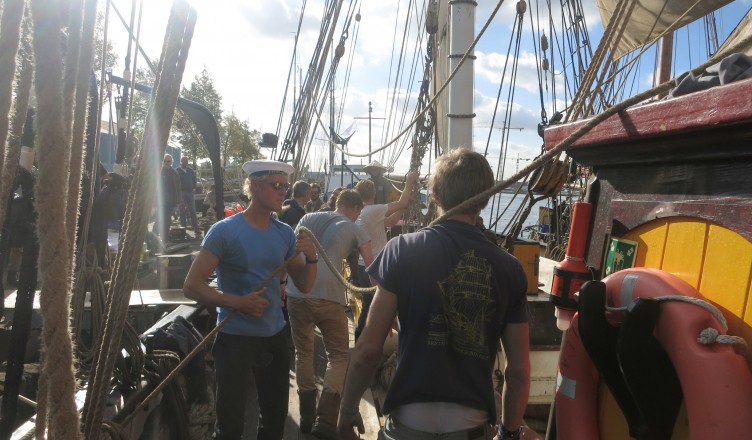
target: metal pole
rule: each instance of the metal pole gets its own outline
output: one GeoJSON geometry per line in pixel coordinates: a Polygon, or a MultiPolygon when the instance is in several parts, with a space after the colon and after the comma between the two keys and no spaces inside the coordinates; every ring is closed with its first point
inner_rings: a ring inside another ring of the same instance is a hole
{"type": "Polygon", "coordinates": [[[369,142],[368,145],[368,162],[370,163],[372,159],[372,120],[376,119],[383,120],[386,118],[376,118],[372,117],[372,102],[369,101],[368,117],[355,117],[352,119],[368,119],[369,128],[368,133],[369,142]]]}
{"type": "Polygon", "coordinates": [[[372,159],[371,157],[372,145],[371,129],[372,125],[371,123],[372,121],[372,104],[370,100],[369,103],[369,107],[368,111],[369,113],[368,117],[369,123],[369,150],[368,161],[370,165],[372,159]]]}

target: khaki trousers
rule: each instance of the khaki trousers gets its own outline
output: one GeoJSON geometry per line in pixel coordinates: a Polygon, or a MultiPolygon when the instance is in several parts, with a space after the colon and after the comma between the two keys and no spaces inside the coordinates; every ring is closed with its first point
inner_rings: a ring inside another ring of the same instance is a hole
{"type": "Polygon", "coordinates": [[[318,328],[322,335],[328,361],[324,378],[323,391],[341,395],[349,359],[349,335],[348,322],[344,306],[335,302],[318,299],[310,299],[287,297],[287,305],[293,340],[296,351],[295,362],[297,383],[299,391],[303,392],[316,389],[314,366],[314,327],[318,328]]]}

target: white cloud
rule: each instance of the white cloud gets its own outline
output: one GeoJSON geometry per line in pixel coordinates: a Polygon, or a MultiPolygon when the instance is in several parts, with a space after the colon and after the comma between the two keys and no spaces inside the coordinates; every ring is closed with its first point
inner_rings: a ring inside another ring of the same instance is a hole
{"type": "MultiPolygon", "coordinates": [[[[233,112],[253,128],[268,132],[276,131],[289,72],[302,1],[295,0],[193,0],[198,19],[183,82],[186,87],[206,65],[222,98],[226,113],[233,112]]],[[[368,101],[373,105],[373,118],[387,118],[395,122],[373,119],[371,141],[373,149],[392,139],[412,118],[423,67],[424,45],[416,44],[426,37],[425,28],[417,26],[417,18],[424,14],[422,1],[410,11],[409,34],[404,40],[405,55],[400,59],[403,43],[403,32],[410,2],[394,0],[358,1],[361,20],[352,24],[335,84],[335,100],[338,113],[342,103],[342,125],[347,126],[354,117],[368,117],[368,101]],[[348,84],[344,82],[353,45],[355,47],[348,84]],[[401,80],[395,84],[398,64],[402,70],[401,80]]],[[[533,157],[540,151],[541,140],[536,131],[541,115],[537,67],[539,62],[534,55],[531,19],[536,28],[548,29],[548,14],[537,10],[537,3],[528,2],[528,12],[524,18],[522,41],[512,113],[508,126],[525,128],[522,132],[511,130],[508,151],[509,156],[533,157]]],[[[476,48],[474,104],[477,115],[473,144],[480,151],[484,151],[488,130],[479,126],[490,124],[515,14],[515,2],[502,4],[501,10],[476,48]]],[[[301,73],[305,76],[319,36],[321,18],[324,12],[324,0],[308,0],[298,44],[298,54],[288,96],[280,134],[283,138],[289,124],[293,95],[299,95],[299,90],[293,90],[293,83],[300,87],[301,73]]],[[[170,4],[169,0],[150,0],[144,3],[142,44],[152,58],[157,59],[162,45],[170,4]]],[[[564,84],[561,65],[557,62],[552,64],[557,74],[547,76],[547,86],[544,90],[544,104],[548,117],[564,107],[564,84]],[[559,97],[552,96],[555,88],[559,97]]],[[[594,0],[585,0],[582,11],[592,39],[597,41],[600,31],[600,20],[594,0]]],[[[359,119],[357,132],[350,144],[352,151],[366,152],[368,144],[368,120],[359,119]]],[[[313,164],[321,166],[328,150],[319,132],[312,143],[313,164]]],[[[497,2],[480,2],[476,12],[476,33],[484,25],[497,2]]],[[[127,44],[122,27],[114,18],[110,30],[123,60],[127,44]]],[[[349,2],[344,2],[340,20],[334,33],[335,40],[339,41],[349,2]]],[[[114,0],[125,17],[129,16],[130,0],[114,0]]],[[[500,98],[499,112],[507,99],[508,78],[500,98]]],[[[560,17],[559,2],[552,2],[552,16],[560,17]]],[[[491,140],[498,150],[499,129],[491,140]]],[[[404,159],[394,165],[399,170],[405,170],[404,159]]],[[[552,46],[558,44],[546,30],[552,46]]],[[[560,19],[554,19],[553,26],[561,26],[560,19]]],[[[328,109],[322,117],[329,123],[328,109]]],[[[352,158],[350,163],[359,163],[361,159],[352,158]]],[[[495,125],[502,124],[500,115],[495,125]]],[[[114,72],[123,72],[120,65],[114,72]]]]}

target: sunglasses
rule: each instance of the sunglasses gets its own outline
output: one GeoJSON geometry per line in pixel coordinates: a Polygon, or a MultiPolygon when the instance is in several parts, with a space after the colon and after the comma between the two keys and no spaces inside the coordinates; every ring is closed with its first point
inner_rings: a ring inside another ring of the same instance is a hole
{"type": "Polygon", "coordinates": [[[290,183],[274,182],[270,182],[262,180],[259,182],[267,184],[273,189],[277,191],[288,191],[290,187],[290,183]]]}

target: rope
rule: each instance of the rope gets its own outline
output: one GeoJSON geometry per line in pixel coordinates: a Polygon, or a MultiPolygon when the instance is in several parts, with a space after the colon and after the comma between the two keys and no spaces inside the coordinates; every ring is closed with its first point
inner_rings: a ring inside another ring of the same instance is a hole
{"type": "MultiPolygon", "coordinates": [[[[669,90],[675,86],[675,79],[671,79],[656,87],[626,99],[588,120],[553,148],[540,156],[514,175],[494,186],[474,196],[449,210],[431,223],[434,224],[445,221],[468,207],[488,199],[555,157],[557,157],[581,137],[603,121],[613,115],[631,106],[669,90]]],[[[752,42],[752,33],[732,47],[728,47],[725,51],[716,53],[716,55],[701,65],[690,71],[696,75],[702,72],[708,67],[731,54],[737,52],[752,42]]]]}
{"type": "Polygon", "coordinates": [[[146,233],[149,211],[154,199],[155,180],[167,140],[175,108],[197,14],[185,1],[175,1],[169,19],[155,86],[155,95],[147,117],[143,146],[139,151],[137,170],[134,176],[134,186],[129,195],[120,251],[116,258],[108,300],[105,326],[91,386],[87,392],[85,409],[86,437],[94,440],[98,438],[103,415],[103,406],[119,348],[118,342],[124,328],[130,294],[136,275],[143,239],[146,233]]]}
{"type": "Polygon", "coordinates": [[[16,165],[18,165],[18,151],[14,147],[20,138],[28,104],[28,89],[31,85],[31,75],[26,56],[21,61],[21,77],[18,88],[21,89],[25,78],[27,78],[26,99],[16,96],[16,108],[11,136],[8,142],[8,152],[7,156],[4,146],[9,127],[9,115],[13,98],[13,82],[16,72],[16,54],[19,48],[21,39],[20,35],[21,21],[23,17],[24,5],[24,0],[7,0],[3,6],[2,17],[0,24],[0,69],[0,147],[0,162],[4,171],[0,188],[0,217],[0,225],[4,224],[6,204],[13,180],[16,175],[16,165]],[[23,114],[19,116],[19,105],[23,108],[23,114]],[[13,139],[14,135],[18,135],[17,139],[13,139]],[[21,118],[19,129],[19,117],[21,118]]]}
{"type": "Polygon", "coordinates": [[[216,417],[213,403],[207,403],[205,404],[197,404],[191,405],[189,412],[189,438],[192,440],[203,440],[211,437],[211,430],[215,421],[216,417]]]}
{"type": "MultiPolygon", "coordinates": [[[[438,99],[454,77],[458,73],[464,62],[468,58],[483,35],[492,22],[503,3],[504,0],[500,0],[473,42],[464,54],[455,68],[451,73],[444,83],[435,93],[433,97],[423,109],[417,113],[412,121],[390,141],[378,148],[370,152],[371,155],[381,152],[396,142],[411,129],[414,124],[416,124],[429,108],[432,108],[437,99],[438,99]]],[[[357,157],[368,157],[368,153],[362,154],[348,153],[343,150],[329,137],[328,130],[324,125],[321,119],[319,112],[314,108],[318,122],[324,130],[326,136],[330,143],[338,150],[350,156],[357,157]]]]}
{"type": "MultiPolygon", "coordinates": [[[[0,24],[0,146],[4,146],[8,135],[9,123],[9,116],[13,95],[13,81],[16,71],[16,55],[19,49],[20,35],[20,27],[24,9],[24,0],[6,0],[3,5],[2,16],[0,24]]],[[[5,148],[0,148],[0,162],[5,162],[5,148]]]]}
{"type": "MultiPolygon", "coordinates": [[[[17,172],[23,133],[26,121],[33,76],[33,70],[31,61],[32,51],[30,47],[28,21],[24,21],[24,29],[22,43],[19,77],[15,93],[15,100],[13,121],[11,126],[7,144],[7,152],[2,163],[2,175],[0,179],[0,200],[8,201],[17,172]]],[[[5,223],[7,203],[0,203],[0,225],[5,223]]]]}
{"type": "MultiPolygon", "coordinates": [[[[233,310],[204,337],[191,352],[186,355],[180,362],[155,388],[155,389],[138,404],[129,415],[124,418],[122,425],[126,425],[131,422],[134,417],[173,380],[180,372],[209,342],[214,340],[214,336],[237,314],[237,310],[233,310]]],[[[308,228],[301,226],[298,231],[305,234],[311,238],[318,251],[320,259],[322,257],[327,265],[338,277],[343,284],[354,291],[362,293],[374,292],[376,288],[361,288],[352,285],[345,280],[334,266],[331,260],[326,256],[320,243],[308,228]]],[[[261,282],[254,290],[261,289],[285,270],[289,263],[299,256],[299,252],[297,252],[286,260],[266,277],[261,282]]]]}
{"type": "MultiPolygon", "coordinates": [[[[123,419],[123,425],[129,423],[134,416],[139,413],[139,411],[145,407],[147,403],[166,387],[168,383],[174,379],[177,375],[213,338],[237,313],[237,310],[233,310],[202,339],[191,352],[187,354],[169,375],[163,379],[148,396],[141,401],[128,416],[123,419]]],[[[290,262],[299,256],[299,252],[295,252],[295,254],[286,260],[266,277],[261,282],[254,290],[258,290],[265,287],[269,282],[283,272],[290,262]]],[[[317,243],[317,248],[320,246],[311,232],[306,227],[300,227],[299,231],[308,235],[314,239],[314,243],[317,243]]]]}
{"type": "MultiPolygon", "coordinates": [[[[40,310],[43,320],[42,336],[46,351],[42,374],[46,376],[48,409],[49,438],[80,439],[79,417],[75,402],[75,381],[73,369],[73,353],[69,323],[69,298],[70,277],[68,257],[70,244],[67,234],[65,221],[54,215],[40,215],[38,219],[39,255],[39,267],[44,268],[41,272],[40,310]]],[[[36,62],[36,74],[35,89],[38,102],[37,133],[39,156],[39,179],[36,187],[35,208],[37,212],[65,212],[67,199],[68,167],[60,165],[68,163],[67,154],[70,144],[69,131],[65,127],[63,104],[63,63],[61,39],[60,5],[50,1],[32,0],[31,5],[34,28],[34,51],[36,62]]]]}
{"type": "MultiPolygon", "coordinates": [[[[651,46],[646,43],[643,46],[639,53],[636,54],[619,69],[612,74],[607,78],[605,78],[606,71],[604,70],[603,74],[591,93],[592,96],[600,92],[603,84],[606,83],[610,83],[620,72],[640,58],[645,51],[651,46]]],[[[699,4],[701,0],[696,0],[686,11],[674,20],[674,22],[658,35],[653,38],[653,41],[657,41],[670,32],[677,23],[683,19],[699,4]]],[[[591,100],[587,112],[589,112],[593,104],[591,100]]],[[[650,31],[652,33],[653,29],[657,23],[656,21],[650,31]]],[[[624,30],[623,28],[619,35],[623,34],[624,30]]]]}
{"type": "Polygon", "coordinates": [[[300,227],[300,231],[306,233],[312,240],[320,257],[322,257],[327,266],[340,282],[343,286],[352,291],[358,293],[373,293],[377,289],[374,287],[358,287],[348,282],[342,275],[338,269],[326,254],[323,247],[314,235],[306,227],[300,227]]]}
{"type": "Polygon", "coordinates": [[[727,335],[722,335],[715,328],[707,328],[702,330],[697,340],[701,344],[706,345],[710,345],[714,343],[732,345],[736,353],[746,358],[748,348],[746,340],[739,336],[727,335]]]}
{"type": "MultiPolygon", "coordinates": [[[[69,260],[73,265],[76,261],[75,243],[77,243],[76,236],[78,228],[78,217],[80,210],[80,190],[84,164],[83,148],[85,141],[89,92],[89,83],[94,56],[94,34],[97,11],[97,0],[85,0],[81,25],[80,39],[75,43],[78,48],[78,63],[74,78],[69,79],[74,83],[75,92],[74,101],[74,109],[71,131],[71,143],[69,165],[70,173],[68,186],[69,200],[66,216],[66,223],[71,244],[70,249],[69,260]]],[[[81,20],[81,13],[71,14],[81,20]]],[[[93,183],[96,173],[92,173],[91,179],[93,183]]],[[[75,268],[71,267],[70,272],[75,274],[75,268]]],[[[68,59],[66,63],[72,64],[72,60],[68,59]]],[[[69,40],[70,45],[73,40],[69,40]]]]}
{"type": "MultiPolygon", "coordinates": [[[[710,345],[715,343],[732,345],[736,353],[746,357],[747,351],[747,341],[740,337],[731,335],[721,335],[717,329],[713,328],[707,328],[701,331],[697,341],[704,345],[710,345]]],[[[710,303],[699,298],[694,298],[681,295],[666,295],[654,298],[656,302],[667,302],[672,301],[688,303],[703,308],[712,314],[722,327],[724,332],[728,331],[728,327],[727,322],[724,316],[717,307],[710,303]]],[[[627,311],[629,306],[621,307],[606,307],[606,310],[612,312],[620,312],[627,311]]]]}

